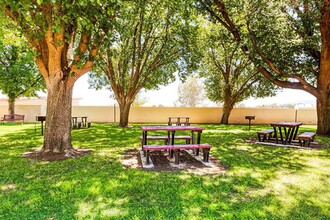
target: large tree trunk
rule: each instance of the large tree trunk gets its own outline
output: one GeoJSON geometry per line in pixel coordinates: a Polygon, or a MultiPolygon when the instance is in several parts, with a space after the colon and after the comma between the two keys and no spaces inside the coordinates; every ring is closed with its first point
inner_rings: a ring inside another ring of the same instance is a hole
{"type": "Polygon", "coordinates": [[[220,124],[229,124],[229,118],[232,108],[230,108],[226,106],[226,107],[224,106],[222,111],[222,115],[220,124]]]}
{"type": "MultiPolygon", "coordinates": [[[[228,124],[229,122],[229,118],[231,111],[232,110],[234,105],[233,102],[232,91],[229,85],[229,81],[227,79],[226,84],[228,85],[224,87],[223,90],[224,96],[224,100],[223,98],[224,103],[222,111],[222,115],[221,119],[220,124],[228,124]]],[[[228,78],[228,75],[230,74],[227,74],[225,78],[229,79],[228,78]]]]}
{"type": "Polygon", "coordinates": [[[226,100],[225,99],[224,104],[222,111],[222,115],[220,124],[229,124],[229,117],[231,112],[233,108],[233,106],[230,102],[230,100],[226,100]]]}
{"type": "Polygon", "coordinates": [[[318,91],[317,100],[317,113],[318,121],[317,134],[323,135],[330,136],[330,1],[323,1],[322,13],[320,25],[322,45],[321,50],[320,69],[319,74],[317,78],[317,87],[318,91]]]}
{"type": "Polygon", "coordinates": [[[317,133],[321,135],[323,135],[330,136],[330,98],[328,94],[324,94],[324,97],[318,98],[317,101],[317,114],[318,118],[317,127],[317,133]]]}
{"type": "Polygon", "coordinates": [[[129,113],[131,106],[132,102],[121,102],[119,103],[120,113],[120,119],[119,126],[122,127],[127,127],[128,125],[129,113]]]}
{"type": "Polygon", "coordinates": [[[8,113],[11,114],[15,114],[15,98],[9,97],[8,102],[8,113]]]}
{"type": "Polygon", "coordinates": [[[73,85],[69,85],[62,80],[58,81],[54,80],[52,84],[48,86],[47,104],[46,123],[46,130],[44,138],[44,143],[43,147],[42,152],[65,152],[69,155],[73,152],[73,148],[71,142],[71,127],[72,97],[72,93],[73,85]]]}

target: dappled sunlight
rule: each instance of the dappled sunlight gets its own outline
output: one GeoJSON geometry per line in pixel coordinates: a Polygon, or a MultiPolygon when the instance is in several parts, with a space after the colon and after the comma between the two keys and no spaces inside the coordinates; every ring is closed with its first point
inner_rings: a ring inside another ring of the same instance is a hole
{"type": "Polygon", "coordinates": [[[195,219],[199,219],[198,217],[203,210],[202,209],[198,204],[195,204],[189,207],[186,207],[184,211],[186,213],[186,217],[193,220],[195,219]]]}
{"type": "Polygon", "coordinates": [[[1,192],[2,191],[12,190],[16,189],[16,184],[8,184],[6,185],[0,185],[1,192]]]}
{"type": "Polygon", "coordinates": [[[310,161],[305,161],[305,168],[302,170],[279,170],[274,173],[273,177],[267,180],[263,181],[263,188],[247,192],[254,197],[269,195],[273,197],[277,200],[278,206],[277,208],[265,206],[265,209],[283,217],[290,214],[291,211],[298,208],[302,208],[302,203],[307,203],[315,207],[320,207],[324,215],[329,214],[329,209],[325,209],[323,206],[324,202],[330,204],[330,194],[329,190],[330,180],[329,178],[330,174],[327,175],[327,178],[323,178],[322,170],[318,169],[319,165],[322,163],[329,166],[330,164],[329,160],[320,160],[315,158],[310,161]]]}
{"type": "Polygon", "coordinates": [[[82,202],[78,204],[78,210],[76,214],[76,218],[80,219],[107,218],[112,218],[116,217],[119,218],[120,216],[124,216],[127,214],[126,213],[125,209],[121,208],[120,207],[124,200],[120,199],[119,198],[118,202],[112,200],[99,197],[94,201],[82,202]]]}
{"type": "Polygon", "coordinates": [[[100,150],[94,153],[95,154],[99,155],[100,156],[111,156],[113,154],[114,150],[110,149],[104,149],[100,150]]]}
{"type": "Polygon", "coordinates": [[[241,146],[237,146],[236,149],[246,151],[252,151],[256,152],[256,151],[254,148],[253,150],[251,146],[243,145],[239,145],[241,146]]]}
{"type": "Polygon", "coordinates": [[[240,129],[232,129],[230,130],[206,130],[202,132],[205,133],[232,133],[235,134],[244,133],[248,132],[240,129]]]}
{"type": "Polygon", "coordinates": [[[54,188],[55,187],[61,188],[61,192],[63,190],[64,192],[68,192],[72,191],[72,189],[79,185],[79,182],[76,180],[72,180],[70,181],[59,181],[54,184],[54,188]]]}
{"type": "Polygon", "coordinates": [[[131,169],[121,163],[127,153],[141,148],[139,137],[142,133],[139,124],[129,129],[120,128],[115,124],[94,124],[91,128],[72,131],[73,147],[92,149],[92,153],[83,157],[61,161],[45,162],[24,159],[20,157],[22,153],[42,145],[42,137],[34,131],[34,125],[7,126],[17,131],[4,133],[0,125],[0,138],[4,141],[0,147],[1,166],[0,189],[0,201],[2,205],[0,212],[0,219],[59,219],[63,218],[72,219],[267,219],[308,219],[312,217],[318,219],[326,219],[329,215],[330,192],[329,149],[303,150],[254,145],[243,140],[256,137],[255,131],[268,127],[254,125],[250,132],[244,125],[199,125],[205,128],[202,135],[202,142],[211,144],[211,156],[219,161],[226,168],[225,172],[216,175],[196,174],[180,171],[152,172],[139,169],[131,169]]]}

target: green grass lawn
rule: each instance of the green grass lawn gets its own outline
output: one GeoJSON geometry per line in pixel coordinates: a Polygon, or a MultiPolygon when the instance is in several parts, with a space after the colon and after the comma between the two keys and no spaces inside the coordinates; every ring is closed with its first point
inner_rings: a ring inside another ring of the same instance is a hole
{"type": "MultiPolygon", "coordinates": [[[[220,175],[205,175],[189,174],[182,171],[152,172],[125,168],[119,161],[126,150],[140,148],[139,136],[141,135],[140,125],[134,124],[133,128],[123,129],[114,124],[92,124],[92,128],[72,131],[73,145],[78,148],[87,148],[92,150],[92,154],[79,158],[55,162],[42,162],[25,159],[19,156],[23,153],[40,147],[43,141],[39,131],[35,131],[35,124],[9,124],[0,126],[0,219],[330,219],[330,138],[316,137],[316,141],[321,142],[325,148],[309,150],[256,145],[245,142],[246,138],[257,137],[256,131],[270,127],[253,125],[249,132],[247,125],[199,125],[205,128],[202,137],[202,142],[212,144],[211,155],[230,168],[220,175]]],[[[315,131],[315,126],[302,126],[300,131],[315,131]]]]}

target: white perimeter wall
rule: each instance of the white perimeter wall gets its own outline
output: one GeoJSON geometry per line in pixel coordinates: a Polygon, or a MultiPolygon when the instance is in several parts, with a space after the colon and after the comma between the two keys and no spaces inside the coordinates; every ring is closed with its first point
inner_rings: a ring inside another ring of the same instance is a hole
{"type": "MultiPolygon", "coordinates": [[[[200,107],[196,108],[184,107],[132,107],[130,112],[129,123],[167,123],[169,116],[189,116],[191,123],[219,123],[221,115],[222,108],[214,107],[200,107]]],[[[273,109],[251,108],[234,108],[229,119],[229,123],[234,124],[244,124],[249,122],[244,117],[248,115],[255,115],[255,120],[251,123],[256,124],[265,124],[276,121],[299,121],[305,124],[317,124],[317,115],[315,109],[273,109]]],[[[73,106],[72,112],[72,116],[87,116],[89,122],[119,122],[119,108],[111,106],[73,106]]],[[[25,114],[25,122],[35,122],[35,117],[38,115],[45,115],[46,109],[44,105],[16,105],[15,113],[20,114],[25,114]]],[[[8,105],[0,105],[0,115],[2,116],[8,113],[8,105]]]]}

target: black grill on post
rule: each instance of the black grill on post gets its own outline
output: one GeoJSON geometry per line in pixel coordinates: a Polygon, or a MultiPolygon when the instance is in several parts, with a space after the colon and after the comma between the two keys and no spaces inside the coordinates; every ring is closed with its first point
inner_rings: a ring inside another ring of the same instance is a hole
{"type": "Polygon", "coordinates": [[[255,116],[245,116],[245,119],[249,120],[249,129],[250,131],[251,120],[254,120],[255,118],[255,116]]]}
{"type": "Polygon", "coordinates": [[[46,116],[36,116],[36,121],[40,121],[41,123],[41,135],[43,135],[43,123],[46,119],[46,116]]]}

